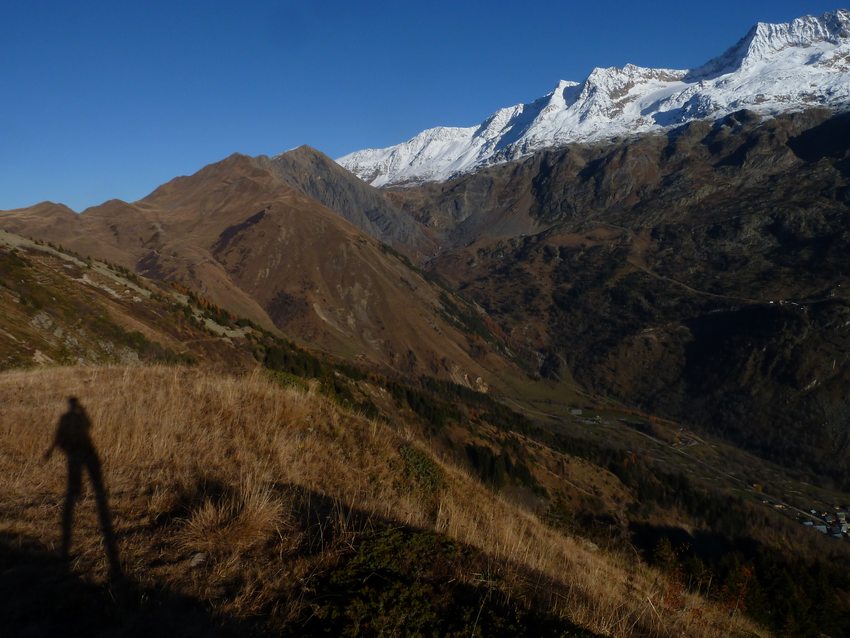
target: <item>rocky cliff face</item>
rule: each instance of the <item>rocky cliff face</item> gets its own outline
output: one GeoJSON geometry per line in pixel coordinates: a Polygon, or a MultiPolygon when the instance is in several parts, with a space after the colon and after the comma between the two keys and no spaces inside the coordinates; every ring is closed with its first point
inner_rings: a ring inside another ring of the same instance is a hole
{"type": "Polygon", "coordinates": [[[400,214],[380,192],[364,183],[323,154],[307,146],[303,146],[261,162],[280,180],[337,213],[369,235],[395,248],[410,253],[414,258],[432,254],[435,248],[435,242],[426,229],[407,216],[400,214]]]}

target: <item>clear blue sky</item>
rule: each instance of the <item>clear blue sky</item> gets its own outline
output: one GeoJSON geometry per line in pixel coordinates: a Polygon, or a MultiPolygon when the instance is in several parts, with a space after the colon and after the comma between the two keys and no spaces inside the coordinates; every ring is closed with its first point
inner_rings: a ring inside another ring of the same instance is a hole
{"type": "Polygon", "coordinates": [[[540,97],[562,79],[582,80],[594,66],[634,64],[685,68],[701,64],[737,41],[757,21],[777,22],[839,8],[833,2],[777,0],[619,2],[554,0],[389,2],[367,1],[180,1],[9,1],[0,3],[0,209],[26,206],[42,200],[60,201],[78,210],[114,197],[134,201],[176,175],[188,174],[231,153],[272,154],[306,143],[334,157],[360,148],[392,145],[434,125],[472,125],[498,108],[540,97]]]}

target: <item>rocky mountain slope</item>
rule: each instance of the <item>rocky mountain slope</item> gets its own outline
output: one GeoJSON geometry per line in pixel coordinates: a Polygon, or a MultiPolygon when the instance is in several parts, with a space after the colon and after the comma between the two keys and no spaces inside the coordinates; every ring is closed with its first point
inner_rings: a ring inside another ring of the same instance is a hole
{"type": "Polygon", "coordinates": [[[838,10],[818,17],[806,16],[784,24],[756,24],[740,42],[718,57],[693,70],[639,68],[634,65],[594,69],[583,82],[561,81],[551,93],[530,103],[501,109],[478,125],[469,127],[439,127],[427,130],[404,143],[387,148],[361,150],[339,158],[339,163],[373,186],[400,185],[443,180],[490,165],[523,157],[542,149],[559,147],[572,142],[589,142],[667,129],[693,120],[716,119],[745,108],[765,115],[819,106],[844,109],[850,106],[850,11],[838,10]]]}
{"type": "Polygon", "coordinates": [[[412,251],[428,244],[427,231],[410,220],[393,224],[388,221],[392,206],[376,192],[320,155],[302,149],[292,158],[280,157],[275,160],[234,155],[191,176],[176,178],[134,204],[113,200],[77,215],[62,206],[47,204],[0,214],[0,227],[57,244],[87,255],[104,258],[144,275],[164,281],[179,282],[239,316],[249,318],[265,328],[277,329],[297,340],[353,360],[407,374],[431,374],[483,389],[494,371],[511,367],[486,329],[476,336],[463,327],[470,322],[484,323],[479,311],[427,280],[399,253],[361,231],[337,212],[289,185],[288,180],[334,204],[381,237],[409,240],[412,251]],[[326,174],[296,172],[298,161],[327,168],[326,174]]]}
{"type": "Polygon", "coordinates": [[[764,119],[754,112],[739,112],[716,122],[694,122],[666,134],[650,135],[618,144],[580,145],[540,153],[519,162],[495,166],[449,182],[389,192],[396,205],[443,231],[454,248],[444,252],[428,266],[487,311],[509,336],[509,347],[536,360],[543,377],[573,377],[589,390],[697,425],[784,462],[805,466],[816,476],[850,480],[850,445],[846,425],[850,408],[844,389],[850,377],[850,281],[850,117],[822,109],[764,119]]]}
{"type": "Polygon", "coordinates": [[[416,259],[433,254],[437,247],[436,241],[426,229],[407,216],[401,215],[381,193],[365,184],[325,155],[307,146],[303,146],[271,158],[264,163],[280,180],[338,213],[367,234],[416,259]]]}

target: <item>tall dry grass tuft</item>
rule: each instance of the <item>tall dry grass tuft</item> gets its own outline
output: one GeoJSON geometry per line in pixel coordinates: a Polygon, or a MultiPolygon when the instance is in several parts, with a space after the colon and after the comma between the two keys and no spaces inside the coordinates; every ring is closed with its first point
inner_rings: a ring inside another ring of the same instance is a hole
{"type": "MultiPolygon", "coordinates": [[[[498,567],[505,594],[533,601],[599,634],[614,636],[678,636],[713,637],[763,634],[743,618],[697,597],[675,589],[669,578],[625,555],[605,553],[547,527],[536,516],[498,497],[461,469],[435,457],[422,442],[387,425],[346,413],[317,394],[279,387],[259,372],[232,378],[202,370],[166,367],[105,368],[62,368],[7,372],[0,375],[0,490],[8,495],[12,516],[0,523],[0,532],[24,535],[48,542],[55,538],[64,477],[57,460],[46,467],[39,461],[68,395],[78,396],[94,422],[92,436],[101,454],[126,567],[140,578],[170,580],[214,598],[237,580],[245,585],[227,602],[236,613],[251,614],[272,608],[284,618],[297,610],[279,610],[280,591],[294,582],[308,582],[311,574],[368,526],[371,517],[434,530],[485,552],[498,567]],[[196,553],[209,555],[202,580],[187,565],[196,553]],[[410,463],[428,464],[420,484],[410,478],[410,463]],[[151,556],[170,555],[167,565],[151,556]]],[[[91,511],[80,520],[79,562],[99,560],[97,526],[91,511]]],[[[465,574],[469,582],[481,582],[481,574],[465,574]]]]}
{"type": "Polygon", "coordinates": [[[260,544],[278,532],[283,521],[283,505],[269,486],[258,482],[249,476],[241,481],[236,491],[226,494],[205,494],[201,504],[192,509],[178,536],[180,547],[190,552],[208,553],[212,555],[220,555],[231,552],[239,553],[260,544]]]}

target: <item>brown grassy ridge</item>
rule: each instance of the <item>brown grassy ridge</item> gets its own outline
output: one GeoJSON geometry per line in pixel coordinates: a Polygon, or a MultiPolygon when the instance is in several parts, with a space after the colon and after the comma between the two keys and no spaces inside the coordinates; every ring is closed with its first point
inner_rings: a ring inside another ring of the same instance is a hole
{"type": "MultiPolygon", "coordinates": [[[[88,410],[103,463],[125,572],[140,583],[164,583],[174,590],[210,602],[218,612],[238,617],[267,616],[281,626],[305,616],[321,578],[380,522],[432,531],[475,549],[487,558],[486,571],[459,566],[454,578],[476,585],[490,583],[503,599],[537,607],[604,636],[723,636],[764,634],[738,614],[683,592],[679,584],[627,556],[601,552],[579,539],[564,536],[481,485],[464,470],[436,457],[411,431],[348,413],[318,394],[280,386],[260,372],[232,377],[200,369],[172,367],[99,367],[13,371],[0,374],[0,490],[5,495],[0,518],[0,535],[55,546],[65,477],[60,461],[41,460],[68,395],[77,395],[88,410]],[[192,558],[204,563],[190,568],[192,558]]],[[[77,508],[73,570],[95,580],[104,578],[105,566],[90,494],[77,508]]]]}

